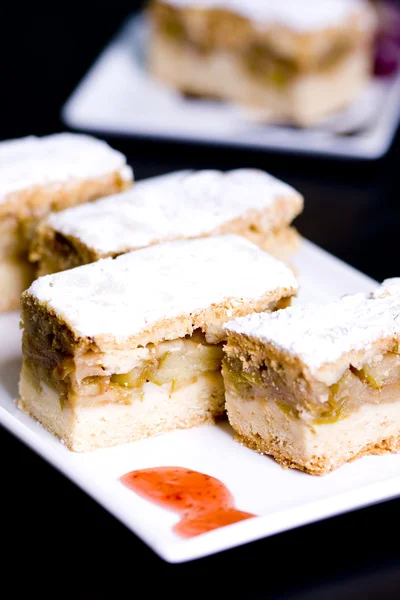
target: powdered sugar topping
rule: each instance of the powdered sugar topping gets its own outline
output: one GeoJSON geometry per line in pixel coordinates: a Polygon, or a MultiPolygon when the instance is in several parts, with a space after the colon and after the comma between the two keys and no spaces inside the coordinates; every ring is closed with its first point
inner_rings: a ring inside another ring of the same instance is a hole
{"type": "Polygon", "coordinates": [[[280,24],[296,31],[303,32],[317,30],[322,28],[340,25],[355,13],[366,6],[365,0],[301,0],[248,0],[161,0],[165,3],[178,8],[194,7],[199,8],[220,8],[234,12],[254,21],[258,24],[280,24]]]}
{"type": "Polygon", "coordinates": [[[375,342],[385,338],[400,339],[400,277],[384,281],[382,285],[370,294],[362,294],[350,295],[327,305],[312,305],[290,308],[271,314],[255,314],[237,319],[224,326],[227,330],[252,337],[273,345],[298,358],[307,366],[313,376],[322,381],[333,384],[338,375],[334,370],[329,373],[319,371],[324,367],[334,364],[348,353],[369,350],[375,342]]]}
{"type": "Polygon", "coordinates": [[[59,183],[64,184],[70,180],[96,178],[118,171],[125,180],[132,180],[132,171],[126,163],[124,155],[113,149],[106,143],[90,136],[66,133],[62,133],[39,138],[33,136],[12,140],[0,142],[0,203],[5,201],[9,194],[36,186],[59,183]]]}
{"type": "Polygon", "coordinates": [[[244,216],[251,210],[268,211],[268,215],[263,220],[263,231],[288,224],[300,212],[303,205],[303,199],[294,189],[263,171],[247,169],[241,169],[225,173],[212,170],[194,172],[184,171],[149,179],[138,183],[127,192],[99,200],[94,203],[79,206],[51,215],[48,221],[49,225],[61,234],[74,237],[101,255],[116,254],[147,246],[160,241],[167,241],[183,237],[196,237],[209,234],[228,222],[244,216]],[[289,199],[283,210],[275,210],[278,201],[283,198],[289,199]]]}
{"type": "Polygon", "coordinates": [[[178,241],[152,247],[123,255],[115,259],[107,258],[94,263],[57,274],[41,277],[32,284],[27,293],[46,303],[59,317],[63,318],[78,336],[112,336],[122,340],[146,331],[162,320],[182,316],[189,316],[193,311],[205,309],[229,299],[231,305],[261,298],[267,294],[281,291],[282,296],[291,295],[297,291],[298,285],[291,271],[282,263],[239,236],[229,235],[188,241],[178,241]]]}

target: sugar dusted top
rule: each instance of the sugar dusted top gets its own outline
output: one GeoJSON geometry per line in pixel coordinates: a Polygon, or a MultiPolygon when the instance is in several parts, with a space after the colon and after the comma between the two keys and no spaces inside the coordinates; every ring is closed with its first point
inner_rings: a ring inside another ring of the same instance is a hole
{"type": "Polygon", "coordinates": [[[249,210],[272,210],[269,218],[271,230],[282,225],[282,219],[289,223],[301,210],[303,202],[301,197],[294,189],[261,170],[240,169],[225,173],[213,170],[197,171],[183,171],[138,182],[130,191],[100,200],[94,203],[78,206],[50,216],[48,224],[61,234],[74,237],[101,255],[116,254],[147,246],[160,241],[166,241],[184,237],[196,237],[209,234],[231,220],[245,216],[249,210]],[[290,198],[290,207],[282,210],[273,210],[278,200],[283,198],[290,198]]]}
{"type": "Polygon", "coordinates": [[[132,179],[132,172],[123,154],[113,149],[106,143],[90,136],[66,133],[62,133],[39,138],[33,136],[0,142],[0,203],[4,201],[9,194],[40,185],[63,183],[76,179],[82,179],[95,178],[115,172],[120,172],[122,177],[128,180],[132,179]]]}
{"type": "Polygon", "coordinates": [[[186,8],[190,7],[201,8],[219,8],[235,12],[259,24],[267,24],[274,23],[286,26],[301,33],[339,25],[366,6],[365,0],[300,0],[253,0],[159,0],[162,2],[178,8],[186,8]]]}
{"type": "Polygon", "coordinates": [[[207,309],[214,305],[228,300],[231,305],[239,305],[243,302],[260,299],[266,295],[280,292],[278,298],[293,295],[297,290],[298,285],[291,271],[282,263],[239,236],[229,235],[203,239],[178,241],[152,247],[123,255],[115,259],[107,258],[94,263],[52,275],[42,277],[35,281],[25,294],[31,294],[62,318],[78,336],[111,336],[122,340],[149,330],[160,321],[189,315],[193,312],[207,309]]]}
{"type": "MultiPolygon", "coordinates": [[[[224,326],[229,331],[256,338],[262,342],[270,344],[298,358],[304,363],[315,378],[328,384],[334,383],[341,374],[334,369],[325,369],[330,365],[335,365],[343,356],[353,352],[368,352],[374,343],[386,338],[400,339],[400,277],[384,281],[372,294],[359,294],[346,296],[335,302],[325,305],[310,305],[302,307],[294,307],[271,314],[255,314],[237,319],[224,326]]],[[[346,365],[337,365],[340,372],[349,367],[348,360],[346,365]]]]}

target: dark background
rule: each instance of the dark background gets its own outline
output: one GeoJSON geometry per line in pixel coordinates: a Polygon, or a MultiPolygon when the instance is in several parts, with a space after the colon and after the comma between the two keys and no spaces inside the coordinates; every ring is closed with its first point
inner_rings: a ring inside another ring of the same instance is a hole
{"type": "MultiPolygon", "coordinates": [[[[169,565],[158,558],[131,533],[87,496],[5,431],[0,428],[0,446],[2,461],[1,496],[1,583],[11,585],[13,595],[25,588],[47,596],[94,598],[160,594],[179,597],[205,595],[212,599],[222,594],[243,598],[333,599],[340,598],[400,598],[399,499],[305,527],[205,559],[182,565],[169,565]]],[[[265,168],[298,188],[306,197],[306,210],[297,223],[301,234],[378,280],[399,274],[400,209],[399,192],[400,140],[398,135],[390,153],[381,161],[371,162],[325,160],[221,148],[119,138],[106,138],[110,143],[127,154],[138,179],[182,167],[205,167],[230,168],[248,166],[265,168]]],[[[109,2],[83,5],[54,4],[46,10],[39,2],[27,5],[15,3],[0,7],[0,139],[36,134],[41,135],[65,129],[59,118],[60,108],[103,47],[138,3],[109,2]]]]}

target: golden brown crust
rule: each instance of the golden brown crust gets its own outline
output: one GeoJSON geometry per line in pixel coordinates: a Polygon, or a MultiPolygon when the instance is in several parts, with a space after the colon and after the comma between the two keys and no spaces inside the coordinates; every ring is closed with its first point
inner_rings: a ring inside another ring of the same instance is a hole
{"type": "MultiPolygon", "coordinates": [[[[294,228],[289,227],[290,223],[302,212],[304,204],[303,196],[293,193],[278,198],[271,207],[263,211],[251,210],[241,217],[227,222],[223,225],[199,237],[208,237],[216,235],[232,233],[243,236],[274,256],[285,261],[298,249],[300,242],[300,237],[294,228]]],[[[123,251],[103,253],[94,248],[90,247],[76,237],[59,233],[50,225],[44,223],[38,229],[31,245],[29,258],[31,262],[37,263],[37,275],[42,276],[93,262],[102,258],[115,257],[126,252],[139,249],[139,247],[130,247],[123,251]]],[[[154,239],[150,245],[155,245],[168,240],[154,239]]],[[[183,234],[173,239],[188,239],[183,234]]]]}
{"type": "MultiPolygon", "coordinates": [[[[152,343],[180,338],[190,335],[197,329],[201,329],[210,343],[218,343],[227,337],[222,327],[228,320],[254,312],[258,312],[286,307],[295,293],[293,289],[278,288],[253,301],[238,303],[236,298],[226,298],[223,303],[214,305],[204,310],[195,311],[189,315],[185,315],[172,319],[165,319],[156,323],[146,331],[125,340],[123,346],[129,350],[152,343]]],[[[87,337],[83,338],[71,330],[70,326],[45,303],[41,302],[27,291],[22,296],[22,316],[25,330],[24,334],[34,339],[39,343],[43,338],[43,347],[47,342],[50,334],[52,338],[53,349],[59,350],[64,354],[76,354],[92,350],[96,352],[107,352],[121,347],[121,342],[111,335],[98,336],[94,339],[87,337]]]]}
{"type": "Polygon", "coordinates": [[[288,227],[295,218],[303,211],[304,203],[303,197],[297,193],[292,193],[278,197],[270,207],[264,210],[249,210],[245,215],[229,221],[220,227],[210,232],[210,235],[217,235],[231,233],[235,233],[247,237],[251,240],[251,234],[258,235],[269,235],[284,229],[288,227]]]}
{"type": "Polygon", "coordinates": [[[0,205],[0,217],[11,214],[21,219],[37,218],[50,211],[56,212],[72,206],[127,189],[131,186],[131,181],[125,179],[119,170],[104,176],[92,179],[78,180],[64,184],[53,184],[37,186],[9,194],[0,205]]]}
{"type": "Polygon", "coordinates": [[[101,197],[122,191],[130,186],[131,182],[124,179],[120,172],[116,171],[100,178],[81,180],[63,185],[57,184],[52,184],[44,186],[38,186],[10,194],[6,198],[4,202],[0,204],[0,222],[12,219],[17,225],[15,240],[18,246],[18,251],[27,251],[35,230],[39,221],[45,217],[50,212],[56,212],[82,203],[89,202],[101,197]]]}
{"type": "MultiPolygon", "coordinates": [[[[94,249],[90,248],[77,238],[73,236],[62,235],[44,223],[39,229],[32,243],[29,257],[31,262],[37,265],[37,277],[47,275],[94,262],[102,258],[117,257],[120,253],[113,253],[101,254],[94,249]]],[[[298,249],[301,243],[301,238],[297,231],[294,227],[286,227],[265,233],[243,223],[243,229],[235,227],[233,232],[246,238],[273,256],[284,262],[289,262],[290,258],[298,249]]],[[[225,226],[222,233],[230,233],[229,227],[225,226]]],[[[178,239],[186,239],[181,235],[178,239]]],[[[150,245],[157,245],[158,241],[150,245]]]]}
{"type": "Polygon", "coordinates": [[[377,443],[371,443],[366,445],[360,450],[349,456],[345,456],[339,461],[333,464],[329,457],[316,457],[303,463],[293,461],[291,457],[285,453],[277,438],[268,444],[258,435],[243,435],[236,433],[234,439],[245,446],[262,454],[271,456],[284,468],[296,469],[314,475],[325,475],[347,462],[350,462],[367,455],[378,455],[390,453],[398,453],[400,450],[400,436],[392,436],[377,443]]]}

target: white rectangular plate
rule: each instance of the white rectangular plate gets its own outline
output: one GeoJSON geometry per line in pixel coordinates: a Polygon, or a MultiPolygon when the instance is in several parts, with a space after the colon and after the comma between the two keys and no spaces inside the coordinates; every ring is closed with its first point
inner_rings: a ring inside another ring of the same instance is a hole
{"type": "MultiPolygon", "coordinates": [[[[363,458],[342,467],[322,478],[291,470],[284,470],[269,457],[262,456],[234,442],[232,431],[228,424],[201,427],[184,431],[179,431],[131,444],[84,454],[76,454],[69,451],[54,437],[28,416],[19,411],[13,401],[16,396],[21,357],[20,344],[19,315],[15,313],[0,317],[0,338],[3,342],[0,348],[0,423],[68,477],[119,519],[164,559],[170,562],[181,562],[208,555],[349,510],[400,495],[400,456],[393,455],[363,458]],[[238,508],[260,516],[186,540],[172,533],[172,527],[178,520],[177,516],[138,497],[119,482],[119,477],[128,471],[157,466],[178,466],[196,470],[220,479],[233,493],[238,508]]],[[[344,294],[371,290],[376,286],[375,282],[312,244],[305,241],[295,260],[302,290],[297,302],[323,302],[344,294]]]]}
{"type": "Polygon", "coordinates": [[[148,35],[145,20],[140,16],[130,18],[100,56],[63,108],[62,115],[64,122],[72,128],[106,134],[132,135],[163,139],[221,144],[249,148],[364,159],[375,159],[384,155],[389,148],[398,125],[400,109],[400,73],[391,80],[375,80],[352,107],[331,119],[323,126],[308,130],[303,130],[289,127],[261,125],[231,106],[208,100],[190,100],[185,98],[152,79],[147,73],[145,60],[148,35]]]}

